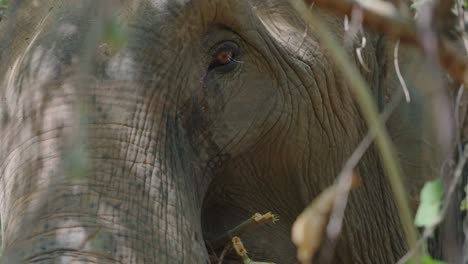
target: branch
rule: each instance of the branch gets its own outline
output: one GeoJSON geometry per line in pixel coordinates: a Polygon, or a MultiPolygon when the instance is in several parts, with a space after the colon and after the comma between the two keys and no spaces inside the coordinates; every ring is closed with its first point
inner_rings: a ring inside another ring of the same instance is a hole
{"type": "Polygon", "coordinates": [[[247,254],[247,251],[244,246],[240,238],[236,236],[232,238],[232,243],[234,248],[236,252],[242,259],[244,264],[274,264],[276,263],[268,262],[264,262],[252,261],[247,254]]]}
{"type": "MultiPolygon", "coordinates": [[[[368,27],[379,32],[385,33],[390,37],[405,43],[417,46],[422,49],[423,44],[416,27],[412,19],[408,19],[401,16],[397,10],[391,4],[382,2],[376,6],[368,5],[364,5],[365,1],[351,0],[303,0],[308,5],[313,4],[336,14],[344,16],[345,15],[351,16],[354,9],[358,9],[362,12],[363,18],[362,23],[368,27]]],[[[437,42],[440,63],[447,71],[453,79],[459,83],[464,83],[468,82],[468,58],[463,51],[460,50],[453,44],[445,38],[439,37],[437,42]]]]}
{"type": "Polygon", "coordinates": [[[208,242],[210,246],[216,249],[223,247],[235,236],[239,236],[263,224],[268,223],[274,223],[279,220],[278,216],[269,212],[263,215],[256,213],[250,218],[226,233],[220,237],[208,242]]]}

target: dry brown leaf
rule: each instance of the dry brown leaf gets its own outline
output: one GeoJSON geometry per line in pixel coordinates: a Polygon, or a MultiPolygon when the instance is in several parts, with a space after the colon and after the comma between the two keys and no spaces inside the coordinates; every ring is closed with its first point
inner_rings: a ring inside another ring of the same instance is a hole
{"type": "MultiPolygon", "coordinates": [[[[310,205],[299,215],[292,227],[292,241],[297,247],[297,256],[301,263],[311,263],[312,258],[319,248],[322,242],[331,211],[333,208],[335,200],[343,191],[339,189],[338,182],[326,189],[312,201],[310,205]]],[[[358,176],[353,176],[352,181],[352,187],[359,185],[360,179],[358,176]]]]}

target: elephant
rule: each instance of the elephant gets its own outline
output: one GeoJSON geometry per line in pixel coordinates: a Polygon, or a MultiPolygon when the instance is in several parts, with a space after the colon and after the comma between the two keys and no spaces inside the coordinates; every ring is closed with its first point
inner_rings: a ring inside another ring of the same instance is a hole
{"type": "MultiPolygon", "coordinates": [[[[242,235],[242,241],[253,260],[280,263],[297,263],[295,248],[290,237],[292,223],[314,197],[334,182],[343,165],[366,134],[368,128],[352,90],[326,49],[315,35],[317,28],[306,24],[287,0],[137,0],[103,1],[48,0],[44,1],[12,1],[9,13],[0,24],[0,97],[2,101],[0,125],[0,215],[3,263],[210,263],[210,253],[220,254],[223,248],[210,249],[206,242],[225,233],[257,212],[273,212],[281,217],[275,225],[268,224],[242,235]],[[126,34],[124,44],[118,47],[105,34],[113,22],[126,34]]],[[[408,249],[395,202],[376,147],[371,146],[356,168],[363,185],[352,191],[346,210],[343,229],[334,252],[332,263],[395,263],[408,249]]],[[[422,93],[413,88],[414,102],[400,106],[386,124],[399,152],[411,197],[415,201],[428,170],[438,170],[440,157],[433,157],[434,145],[422,138],[425,103],[422,93]]],[[[400,85],[393,67],[393,42],[382,34],[364,31],[367,42],[360,59],[351,53],[357,68],[370,85],[377,103],[383,108],[400,85]]],[[[315,7],[311,11],[329,26],[330,33],[344,41],[346,36],[342,18],[315,7]]],[[[401,58],[403,74],[410,84],[415,75],[406,73],[417,63],[401,58]]],[[[222,263],[242,263],[237,255],[229,251],[222,263]]],[[[359,38],[351,37],[352,46],[360,45],[359,38]]],[[[419,54],[408,47],[408,54],[419,54]]]]}

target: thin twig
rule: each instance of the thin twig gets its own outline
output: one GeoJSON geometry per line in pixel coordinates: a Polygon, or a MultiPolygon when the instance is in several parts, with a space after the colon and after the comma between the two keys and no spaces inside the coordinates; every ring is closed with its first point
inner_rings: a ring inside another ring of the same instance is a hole
{"type": "Polygon", "coordinates": [[[231,248],[231,244],[229,242],[224,248],[219,258],[218,264],[222,264],[223,261],[225,256],[227,253],[231,248]]]}
{"type": "Polygon", "coordinates": [[[356,53],[359,61],[361,65],[365,71],[370,72],[370,70],[369,68],[364,61],[362,55],[362,50],[365,48],[366,44],[366,39],[364,35],[361,39],[361,43],[360,47],[356,48],[356,53]]]}
{"type": "Polygon", "coordinates": [[[463,85],[461,85],[458,91],[456,99],[455,108],[455,122],[457,142],[456,142],[459,155],[461,156],[462,154],[462,140],[461,138],[462,128],[460,124],[460,116],[461,100],[463,96],[463,90],[464,92],[463,85]]]}
{"type": "Polygon", "coordinates": [[[394,51],[394,65],[395,71],[404,93],[406,102],[409,103],[411,102],[410,94],[405,81],[401,73],[399,66],[398,57],[400,41],[398,40],[395,46],[394,51]]]}
{"type": "Polygon", "coordinates": [[[362,32],[362,13],[360,9],[353,9],[352,14],[351,16],[345,16],[344,19],[344,28],[345,32],[344,41],[344,46],[347,48],[352,48],[352,44],[354,40],[358,33],[362,32]]]}
{"type": "Polygon", "coordinates": [[[348,18],[349,17],[345,16],[344,25],[346,33],[344,40],[344,44],[346,48],[352,48],[354,38],[358,36],[358,34],[362,34],[361,41],[359,47],[355,49],[356,55],[360,64],[366,72],[370,72],[369,68],[365,62],[362,56],[362,51],[366,45],[366,38],[362,26],[362,13],[361,9],[355,8],[352,13],[351,20],[348,24],[348,18]]]}

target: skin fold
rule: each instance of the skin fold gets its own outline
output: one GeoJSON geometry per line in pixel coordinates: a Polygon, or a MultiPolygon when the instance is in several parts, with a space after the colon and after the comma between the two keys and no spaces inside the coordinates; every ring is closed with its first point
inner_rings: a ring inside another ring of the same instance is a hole
{"type": "MultiPolygon", "coordinates": [[[[342,166],[368,131],[350,88],[314,34],[317,29],[304,23],[286,1],[237,0],[143,0],[135,1],[49,0],[36,4],[32,1],[16,1],[10,9],[15,13],[0,22],[0,215],[3,263],[209,263],[205,242],[224,233],[257,212],[275,212],[281,219],[276,225],[265,225],[241,237],[253,260],[280,263],[297,263],[289,232],[294,220],[315,196],[334,182],[342,166]],[[106,16],[116,20],[127,36],[124,47],[115,49],[106,35],[106,16]],[[227,64],[221,58],[227,54],[234,59],[227,64]]],[[[343,230],[332,263],[395,263],[407,250],[396,207],[376,149],[371,147],[356,169],[364,184],[352,193],[346,211],[343,230]]],[[[411,90],[416,99],[412,104],[400,107],[387,124],[401,157],[410,195],[415,200],[427,170],[437,170],[440,157],[435,157],[425,112],[424,93],[411,90]]],[[[376,96],[384,105],[399,86],[393,67],[393,44],[377,33],[364,32],[368,43],[362,55],[368,69],[364,69],[350,48],[351,55],[376,96]]],[[[314,9],[341,41],[345,38],[342,19],[314,9]]],[[[414,74],[409,74],[412,59],[401,66],[412,87],[418,82],[414,74]]],[[[223,263],[241,263],[239,258],[230,252],[223,263]]],[[[351,38],[351,45],[360,46],[359,38],[351,38]]]]}

